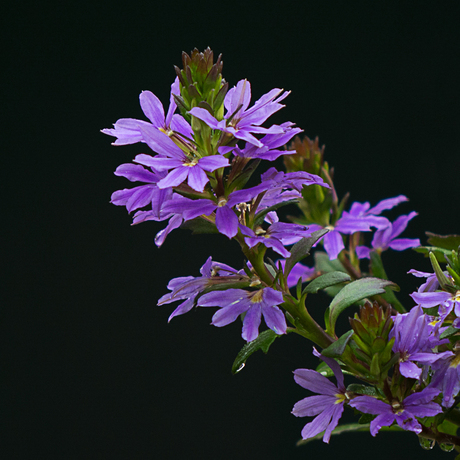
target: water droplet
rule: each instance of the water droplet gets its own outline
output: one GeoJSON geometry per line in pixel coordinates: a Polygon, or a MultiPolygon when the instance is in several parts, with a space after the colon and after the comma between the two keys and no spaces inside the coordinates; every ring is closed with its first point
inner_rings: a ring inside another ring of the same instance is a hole
{"type": "Polygon", "coordinates": [[[454,444],[446,443],[440,443],[439,446],[441,449],[442,450],[446,452],[450,452],[454,450],[455,446],[454,444]]]}
{"type": "Polygon", "coordinates": [[[427,438],[421,437],[419,437],[419,442],[421,447],[425,450],[429,450],[433,449],[434,445],[435,445],[435,441],[427,438]]]}
{"type": "Polygon", "coordinates": [[[242,363],[236,371],[235,373],[239,373],[245,366],[245,363],[242,363]]]}

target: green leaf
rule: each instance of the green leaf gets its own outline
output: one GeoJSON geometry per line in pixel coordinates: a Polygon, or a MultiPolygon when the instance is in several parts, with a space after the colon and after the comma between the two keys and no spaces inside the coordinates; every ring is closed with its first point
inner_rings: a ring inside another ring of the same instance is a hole
{"type": "MultiPolygon", "coordinates": [[[[331,261],[326,253],[321,251],[315,251],[314,257],[315,259],[315,268],[317,272],[328,273],[334,271],[339,271],[344,273],[348,273],[339,260],[337,259],[331,261]]],[[[339,291],[343,288],[344,284],[340,283],[324,289],[324,290],[329,296],[333,297],[337,295],[339,291]]]]}
{"type": "MultiPolygon", "coordinates": [[[[364,424],[354,423],[352,424],[341,425],[337,427],[332,431],[332,435],[337,435],[348,432],[369,432],[370,428],[370,424],[364,424]]],[[[295,444],[298,446],[304,445],[312,441],[321,440],[323,437],[323,432],[313,437],[304,440],[300,440],[295,444]]],[[[392,431],[390,432],[399,431],[405,431],[397,425],[394,425],[389,427],[385,426],[380,429],[380,432],[385,431],[392,431]]]]}
{"type": "MultiPolygon", "coordinates": [[[[337,435],[348,432],[368,432],[370,425],[365,425],[354,423],[355,424],[350,424],[338,426],[332,431],[332,435],[337,435]]],[[[298,446],[304,445],[312,441],[321,440],[323,437],[323,432],[315,436],[304,440],[300,440],[295,444],[298,446]]]]}
{"type": "Polygon", "coordinates": [[[192,231],[192,234],[206,234],[219,233],[214,223],[209,222],[201,217],[196,218],[185,222],[179,227],[183,229],[188,229],[192,231]]]}
{"type": "Polygon", "coordinates": [[[316,278],[307,285],[301,294],[310,293],[316,293],[320,290],[339,283],[345,282],[351,280],[350,276],[346,273],[339,271],[332,271],[316,278]]]}
{"type": "Polygon", "coordinates": [[[362,414],[358,421],[359,425],[363,425],[368,424],[374,419],[376,418],[376,415],[372,414],[362,414]]]}
{"type": "Polygon", "coordinates": [[[347,387],[347,391],[348,391],[362,395],[375,396],[379,395],[375,388],[370,386],[359,384],[351,384],[347,387]]]}
{"type": "Polygon", "coordinates": [[[348,273],[341,263],[338,259],[330,260],[326,252],[316,251],[314,255],[316,271],[320,272],[327,273],[334,271],[340,271],[346,273],[348,273]]]}
{"type": "MultiPolygon", "coordinates": [[[[330,377],[334,377],[334,374],[331,368],[323,361],[321,361],[319,365],[316,367],[316,371],[322,375],[328,378],[330,377]]],[[[345,374],[354,376],[356,374],[350,373],[352,372],[345,370],[347,369],[342,369],[342,372],[345,374]]]]}
{"type": "Polygon", "coordinates": [[[432,252],[430,252],[429,257],[434,271],[441,288],[442,289],[452,293],[456,292],[456,290],[453,286],[451,282],[446,276],[439,265],[439,264],[435,256],[432,252]]]}
{"type": "Polygon", "coordinates": [[[304,258],[309,255],[311,248],[321,237],[325,235],[328,231],[327,229],[322,229],[312,233],[311,237],[303,238],[294,245],[290,250],[291,256],[287,259],[284,272],[285,276],[287,276],[295,265],[298,262],[304,258]]]}
{"type": "Polygon", "coordinates": [[[343,353],[349,341],[353,335],[354,331],[350,330],[326,348],[321,351],[321,354],[327,357],[335,358],[339,358],[343,353]]]}
{"type": "Polygon", "coordinates": [[[445,263],[446,263],[445,256],[445,255],[449,256],[451,255],[451,251],[446,249],[440,248],[433,246],[419,246],[421,247],[414,248],[412,249],[416,252],[425,254],[427,258],[430,252],[432,252],[435,256],[438,262],[445,263]]]}
{"type": "Polygon", "coordinates": [[[459,428],[457,425],[446,419],[441,424],[437,426],[437,428],[440,432],[456,436],[458,428],[459,428]]]}
{"type": "Polygon", "coordinates": [[[322,375],[329,378],[330,377],[334,376],[334,374],[331,368],[323,361],[321,361],[319,365],[316,367],[316,371],[320,373],[322,375]]]}
{"type": "Polygon", "coordinates": [[[452,235],[439,235],[429,232],[425,232],[428,237],[429,237],[427,241],[430,245],[449,250],[453,250],[457,251],[460,245],[460,235],[450,234],[452,235]]]}
{"type": "Polygon", "coordinates": [[[440,339],[448,338],[449,337],[459,332],[459,329],[456,328],[452,326],[450,326],[440,335],[440,339]]]}
{"type": "Polygon", "coordinates": [[[348,307],[365,298],[384,293],[386,287],[391,287],[392,289],[399,290],[399,287],[393,282],[372,277],[359,279],[347,285],[335,296],[325,313],[326,332],[333,336],[335,329],[335,324],[340,313],[348,307]]]}
{"type": "Polygon", "coordinates": [[[276,338],[281,336],[269,329],[259,334],[257,338],[251,342],[245,344],[238,354],[232,366],[232,373],[235,374],[239,372],[243,368],[245,364],[247,359],[255,352],[260,349],[265,353],[268,353],[269,348],[276,338]]]}

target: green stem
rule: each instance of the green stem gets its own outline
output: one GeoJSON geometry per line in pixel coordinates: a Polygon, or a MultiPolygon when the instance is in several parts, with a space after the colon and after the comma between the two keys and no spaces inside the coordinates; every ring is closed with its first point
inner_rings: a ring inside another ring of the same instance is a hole
{"type": "Polygon", "coordinates": [[[264,256],[267,248],[259,244],[255,247],[255,251],[251,250],[248,251],[248,257],[258,277],[265,283],[269,286],[272,286],[274,280],[272,276],[268,271],[265,265],[264,260],[264,256]],[[260,250],[257,250],[257,246],[261,246],[260,250]]]}
{"type": "Polygon", "coordinates": [[[441,444],[451,444],[455,446],[460,447],[460,437],[440,432],[435,432],[429,428],[422,425],[422,431],[418,436],[434,440],[441,444]]]}
{"type": "Polygon", "coordinates": [[[298,321],[301,327],[296,330],[297,333],[309,339],[322,348],[326,348],[335,340],[327,334],[309,314],[305,306],[303,301],[297,304],[287,299],[281,306],[295,319],[298,321]]]}
{"type": "Polygon", "coordinates": [[[339,260],[352,278],[353,280],[360,279],[361,275],[352,264],[344,252],[345,251],[341,251],[339,255],[339,260]]]}
{"type": "Polygon", "coordinates": [[[460,410],[456,409],[453,409],[448,412],[447,413],[445,418],[455,425],[460,426],[460,410]]]}

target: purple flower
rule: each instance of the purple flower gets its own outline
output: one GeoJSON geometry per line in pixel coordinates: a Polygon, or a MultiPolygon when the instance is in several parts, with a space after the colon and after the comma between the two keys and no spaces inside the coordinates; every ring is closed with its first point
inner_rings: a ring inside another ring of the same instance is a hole
{"type": "Polygon", "coordinates": [[[123,164],[118,166],[114,174],[118,176],[122,176],[131,181],[141,181],[147,184],[129,189],[118,190],[112,194],[111,201],[114,205],[121,206],[126,206],[128,212],[138,209],[150,204],[155,215],[159,217],[162,204],[172,197],[172,189],[159,189],[157,184],[166,174],[152,169],[153,173],[139,165],[129,164],[123,164]]]}
{"type": "Polygon", "coordinates": [[[196,297],[206,288],[214,284],[222,284],[226,281],[239,280],[241,277],[237,271],[228,265],[212,261],[210,256],[200,270],[202,277],[195,277],[191,276],[174,278],[168,284],[168,289],[173,291],[159,298],[158,305],[166,304],[180,300],[187,299],[177,307],[169,317],[168,322],[174,317],[186,313],[192,309],[195,303],[196,297]]]}
{"type": "Polygon", "coordinates": [[[450,352],[434,353],[432,349],[443,342],[436,335],[438,327],[430,323],[430,320],[420,307],[413,307],[409,313],[403,314],[399,314],[394,317],[394,325],[389,335],[390,338],[394,337],[395,341],[392,348],[394,352],[400,352],[399,365],[400,373],[407,378],[419,379],[423,370],[418,367],[416,363],[430,365],[451,353],[450,352]]]}
{"type": "MultiPolygon", "coordinates": [[[[404,215],[397,218],[393,223],[389,223],[387,227],[376,231],[373,238],[371,245],[374,250],[380,253],[390,248],[394,250],[401,251],[410,248],[420,246],[420,240],[418,239],[397,238],[406,228],[409,221],[419,213],[412,212],[408,215],[404,215]]],[[[356,251],[359,258],[370,258],[370,249],[363,246],[357,246],[356,251]]]]}
{"type": "Polygon", "coordinates": [[[183,221],[183,218],[179,215],[174,215],[171,213],[165,212],[164,209],[160,209],[160,215],[153,211],[138,211],[134,216],[132,225],[136,225],[143,222],[151,220],[156,221],[161,221],[165,220],[169,218],[169,221],[166,227],[158,232],[155,237],[155,243],[157,247],[161,247],[169,233],[175,229],[179,228],[183,221]]]}
{"type": "Polygon", "coordinates": [[[454,310],[456,317],[460,317],[460,291],[456,291],[455,293],[451,293],[444,291],[436,291],[434,292],[415,292],[409,295],[422,307],[425,308],[431,308],[437,306],[439,306],[438,312],[442,320],[454,310]]]}
{"type": "Polygon", "coordinates": [[[321,358],[333,371],[337,381],[337,386],[315,370],[307,369],[297,369],[294,373],[294,378],[297,384],[313,392],[318,393],[317,395],[307,397],[297,402],[294,406],[292,412],[296,417],[312,416],[316,416],[311,422],[305,425],[302,431],[302,438],[305,439],[311,438],[324,431],[323,441],[329,443],[330,437],[332,432],[337,426],[344,409],[344,404],[347,398],[343,374],[339,365],[334,359],[325,357],[321,355],[314,349],[314,355],[321,358]]]}
{"type": "Polygon", "coordinates": [[[246,158],[255,158],[273,161],[282,155],[295,154],[296,150],[287,150],[283,149],[279,150],[278,148],[285,145],[296,135],[303,131],[299,128],[293,128],[293,123],[287,122],[280,125],[280,126],[285,132],[276,134],[267,134],[259,140],[263,144],[263,148],[247,142],[243,150],[238,147],[220,147],[219,152],[223,154],[232,151],[234,155],[246,158]]]}
{"type": "MultiPolygon", "coordinates": [[[[439,288],[439,283],[437,277],[435,273],[431,273],[423,272],[413,269],[412,269],[407,272],[416,277],[421,278],[425,277],[428,280],[419,287],[418,292],[433,292],[439,288]]],[[[447,272],[443,273],[446,274],[447,272]]]]}
{"type": "MultiPolygon", "coordinates": [[[[292,269],[289,274],[287,278],[287,286],[290,288],[296,286],[299,278],[302,278],[302,282],[306,282],[313,277],[316,271],[314,267],[309,267],[302,264],[298,262],[292,269]]],[[[279,261],[284,272],[286,263],[285,259],[278,260],[279,261]]]]}
{"type": "Polygon", "coordinates": [[[157,184],[160,189],[178,186],[187,179],[188,185],[193,189],[199,192],[203,192],[205,185],[210,181],[205,171],[211,172],[215,170],[229,165],[228,159],[220,155],[207,156],[202,158],[196,158],[192,160],[180,149],[177,152],[170,151],[170,155],[174,158],[158,157],[153,157],[143,154],[136,156],[135,160],[136,162],[153,168],[159,171],[171,171],[162,179],[157,184]]]}
{"type": "Polygon", "coordinates": [[[266,121],[266,119],[284,106],[278,102],[282,100],[290,93],[276,88],[263,96],[248,110],[251,97],[251,90],[250,83],[246,80],[241,80],[236,87],[229,90],[224,100],[224,104],[227,112],[223,120],[219,121],[215,118],[205,109],[197,107],[192,108],[189,113],[195,117],[200,119],[213,129],[228,133],[232,135],[237,139],[241,139],[262,149],[264,144],[255,137],[252,133],[277,134],[284,134],[284,128],[274,125],[269,128],[262,128],[260,125],[266,121]]]}
{"type": "Polygon", "coordinates": [[[353,203],[349,211],[343,213],[343,216],[352,218],[365,220],[369,225],[378,229],[382,229],[387,227],[389,222],[388,219],[379,216],[383,211],[391,209],[400,203],[408,200],[408,198],[403,195],[401,195],[396,197],[382,200],[375,206],[370,208],[370,202],[360,203],[357,202],[353,203]]]}
{"type": "Polygon", "coordinates": [[[114,128],[101,130],[103,133],[118,138],[112,145],[125,145],[140,142],[146,142],[141,131],[142,127],[153,127],[164,132],[176,131],[187,137],[191,136],[192,132],[191,128],[182,116],[177,114],[173,115],[177,107],[173,95],[179,95],[180,94],[178,77],[171,86],[170,104],[167,115],[165,116],[163,106],[157,97],[149,91],[143,91],[139,96],[141,108],[151,123],[141,120],[126,118],[120,119],[114,124],[114,128]]]}
{"type": "Polygon", "coordinates": [[[324,248],[331,260],[337,259],[338,255],[345,247],[343,240],[342,234],[352,234],[361,231],[371,231],[370,225],[365,221],[359,218],[357,219],[349,217],[341,217],[332,227],[332,225],[324,227],[317,224],[308,225],[311,232],[313,232],[325,228],[329,230],[323,237],[321,241],[322,241],[324,248]]]}
{"type": "MultiPolygon", "coordinates": [[[[238,217],[232,207],[240,203],[247,201],[252,198],[252,193],[248,189],[232,192],[226,200],[224,197],[218,199],[217,202],[209,199],[201,199],[193,200],[181,196],[174,200],[169,201],[165,206],[165,210],[181,215],[185,221],[190,220],[202,215],[210,216],[216,210],[215,223],[219,232],[231,239],[238,233],[238,217]]],[[[256,190],[254,193],[257,194],[256,190]]]]}
{"type": "MultiPolygon", "coordinates": [[[[408,272],[417,277],[424,277],[428,280],[420,286],[417,291],[410,294],[414,301],[423,308],[432,308],[438,306],[438,314],[441,321],[443,321],[453,310],[457,318],[454,322],[454,327],[457,327],[459,316],[460,318],[460,290],[451,293],[446,291],[439,290],[440,285],[436,275],[437,274],[421,272],[416,270],[411,270],[408,272]]],[[[444,275],[449,278],[450,274],[445,270],[444,275]]]]}
{"type": "Polygon", "coordinates": [[[251,229],[241,224],[240,227],[242,234],[245,235],[245,241],[249,248],[252,248],[260,243],[268,248],[272,248],[276,252],[284,257],[290,257],[290,252],[285,249],[284,244],[292,244],[303,238],[311,235],[311,233],[307,227],[301,225],[285,223],[275,221],[265,231],[260,227],[257,228],[255,232],[251,229]]]}
{"type": "Polygon", "coordinates": [[[301,192],[304,186],[315,185],[319,185],[327,188],[331,188],[328,184],[324,182],[322,178],[316,175],[304,171],[300,171],[285,173],[281,171],[277,171],[275,167],[271,167],[266,172],[261,175],[262,183],[266,190],[278,190],[291,189],[301,192]]]}
{"type": "Polygon", "coordinates": [[[248,291],[241,289],[230,289],[223,291],[216,291],[205,294],[198,300],[198,306],[209,307],[217,306],[221,308],[214,315],[212,319],[212,325],[219,327],[225,326],[235,321],[239,315],[245,313],[243,324],[242,337],[248,342],[255,340],[258,336],[261,317],[263,315],[266,325],[277,334],[282,334],[286,333],[287,326],[283,312],[276,306],[284,302],[282,293],[268,287],[254,291],[248,291]]]}
{"type": "Polygon", "coordinates": [[[460,355],[457,349],[457,354],[450,352],[450,355],[445,356],[442,360],[437,361],[432,367],[433,375],[430,386],[439,389],[443,393],[442,401],[442,405],[447,408],[451,408],[454,403],[456,397],[460,390],[460,355]]]}
{"type": "Polygon", "coordinates": [[[317,224],[309,226],[312,232],[326,227],[330,231],[324,236],[322,240],[325,250],[331,260],[336,259],[341,251],[345,248],[343,240],[342,234],[351,234],[363,231],[371,231],[371,227],[382,229],[387,227],[391,223],[384,217],[377,216],[382,212],[391,208],[403,201],[408,201],[405,196],[401,195],[397,197],[383,200],[375,206],[371,208],[369,203],[353,203],[349,212],[343,212],[342,216],[332,225],[324,227],[317,224]]]}
{"type": "Polygon", "coordinates": [[[442,412],[442,408],[432,400],[439,394],[440,390],[434,388],[428,387],[418,393],[414,393],[405,398],[402,402],[395,400],[389,404],[370,396],[359,396],[351,400],[349,404],[361,412],[369,414],[375,414],[378,416],[370,423],[370,431],[373,437],[376,435],[382,426],[391,426],[394,421],[404,430],[412,431],[418,434],[422,431],[422,427],[415,417],[430,417],[442,412]]]}

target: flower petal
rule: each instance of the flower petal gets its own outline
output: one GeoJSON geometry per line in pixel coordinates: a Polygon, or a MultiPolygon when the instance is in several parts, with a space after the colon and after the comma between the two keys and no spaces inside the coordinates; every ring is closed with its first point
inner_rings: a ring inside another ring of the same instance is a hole
{"type": "Polygon", "coordinates": [[[281,335],[286,333],[287,326],[284,314],[277,306],[270,306],[268,307],[262,307],[262,311],[264,318],[265,322],[269,328],[273,330],[277,334],[281,335]]]}
{"type": "Polygon", "coordinates": [[[339,393],[339,389],[330,381],[325,377],[316,371],[309,369],[298,369],[294,371],[294,378],[297,384],[311,391],[316,393],[325,395],[334,396],[339,393]]]}
{"type": "Polygon", "coordinates": [[[262,310],[259,304],[253,304],[249,309],[244,317],[243,324],[242,336],[248,343],[256,339],[259,333],[259,328],[261,321],[261,316],[262,310]]]}
{"type": "Polygon", "coordinates": [[[216,213],[216,218],[215,220],[216,226],[220,233],[224,234],[230,239],[234,237],[238,232],[238,219],[235,213],[229,206],[225,205],[217,208],[216,213]]]}
{"type": "Polygon", "coordinates": [[[147,117],[151,121],[153,126],[157,128],[163,128],[165,125],[165,117],[164,110],[163,106],[158,97],[154,95],[151,91],[142,91],[139,97],[141,107],[144,113],[147,117]]]}

